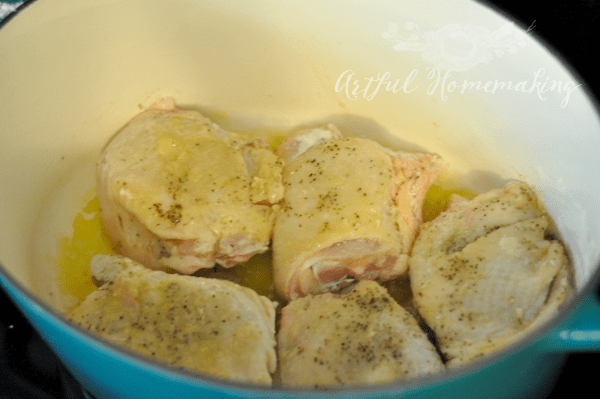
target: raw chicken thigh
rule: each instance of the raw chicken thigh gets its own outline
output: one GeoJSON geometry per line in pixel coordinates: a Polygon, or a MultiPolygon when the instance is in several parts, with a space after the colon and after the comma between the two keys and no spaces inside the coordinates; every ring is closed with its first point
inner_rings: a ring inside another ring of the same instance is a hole
{"type": "Polygon", "coordinates": [[[173,366],[225,379],[260,384],[271,384],[271,374],[276,371],[275,334],[275,304],[251,290],[227,281],[172,274],[150,270],[129,259],[116,255],[97,255],[92,259],[91,268],[94,279],[105,284],[90,294],[69,316],[74,322],[116,344],[173,366]]]}
{"type": "Polygon", "coordinates": [[[274,213],[273,205],[280,201],[283,194],[281,160],[260,140],[248,141],[235,134],[224,131],[197,112],[177,110],[171,99],[165,99],[134,118],[112,139],[102,153],[97,166],[98,192],[102,218],[108,234],[115,244],[119,252],[153,269],[173,269],[184,274],[191,274],[199,269],[213,267],[215,263],[228,267],[246,261],[255,254],[265,252],[272,236],[274,213]]]}
{"type": "Polygon", "coordinates": [[[284,161],[283,180],[285,188],[284,200],[276,218],[273,240],[273,256],[274,278],[278,293],[289,300],[309,294],[328,292],[344,286],[357,279],[388,280],[407,271],[407,259],[422,219],[421,210],[427,190],[438,175],[433,156],[422,154],[395,153],[370,140],[355,138],[344,138],[333,124],[322,128],[310,129],[291,136],[279,146],[276,152],[284,161]]]}
{"type": "Polygon", "coordinates": [[[383,287],[372,281],[362,281],[347,295],[337,295],[329,293],[297,299],[291,302],[283,309],[280,330],[278,334],[278,350],[282,385],[302,387],[317,387],[363,385],[392,382],[444,370],[444,366],[435,348],[412,316],[392,299],[383,287]]]}
{"type": "Polygon", "coordinates": [[[525,183],[516,181],[508,184],[502,189],[494,189],[469,201],[456,196],[452,199],[448,209],[431,222],[423,224],[414,245],[410,265],[410,275],[415,304],[420,314],[436,334],[439,347],[448,360],[450,366],[459,365],[486,355],[518,339],[555,313],[558,307],[570,293],[570,286],[567,261],[561,243],[544,238],[551,220],[534,194],[525,183]]]}

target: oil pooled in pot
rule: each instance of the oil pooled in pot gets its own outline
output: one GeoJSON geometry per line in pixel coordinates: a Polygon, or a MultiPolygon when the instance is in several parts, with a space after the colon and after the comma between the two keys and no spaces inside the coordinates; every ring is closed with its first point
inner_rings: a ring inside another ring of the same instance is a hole
{"type": "MultiPolygon", "coordinates": [[[[94,255],[116,253],[108,237],[104,231],[97,197],[95,196],[76,215],[73,221],[73,235],[60,239],[57,259],[59,286],[62,293],[76,298],[79,303],[96,288],[92,281],[89,266],[89,262],[94,255]]],[[[215,267],[198,271],[193,275],[201,277],[225,279],[255,290],[258,294],[283,304],[282,298],[277,295],[273,283],[272,260],[272,252],[268,252],[254,256],[249,261],[231,268],[215,267]]],[[[427,194],[423,209],[423,218],[425,222],[433,219],[443,211],[449,197],[454,193],[470,199],[477,195],[473,192],[465,189],[448,188],[440,185],[433,185],[427,194]]],[[[412,296],[405,276],[398,279],[384,284],[392,296],[403,306],[409,306],[412,296]]],[[[453,179],[444,179],[444,182],[451,183],[453,179]]],[[[455,187],[452,183],[448,187],[455,187]]]]}
{"type": "Polygon", "coordinates": [[[69,237],[64,237],[59,241],[57,261],[59,287],[63,294],[76,298],[80,303],[96,288],[92,281],[89,266],[89,262],[94,255],[115,253],[109,239],[104,231],[97,197],[93,197],[82,210],[77,213],[73,222],[73,234],[69,237]]]}

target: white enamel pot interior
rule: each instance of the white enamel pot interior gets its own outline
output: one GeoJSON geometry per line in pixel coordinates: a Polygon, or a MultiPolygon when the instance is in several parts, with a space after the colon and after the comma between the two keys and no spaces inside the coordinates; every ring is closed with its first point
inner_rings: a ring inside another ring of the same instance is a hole
{"type": "Polygon", "coordinates": [[[396,148],[434,152],[442,156],[462,186],[483,192],[515,178],[525,180],[538,190],[557,225],[574,264],[577,294],[560,313],[528,338],[479,363],[444,374],[403,384],[329,392],[336,396],[372,397],[424,394],[450,398],[464,388],[493,397],[505,397],[507,387],[525,389],[544,383],[560,364],[562,351],[599,348],[600,325],[596,300],[590,293],[597,283],[600,254],[600,179],[600,127],[594,101],[586,88],[548,49],[492,10],[472,1],[448,2],[439,0],[378,2],[294,1],[227,2],[142,0],[36,0],[3,24],[0,30],[0,187],[0,283],[84,386],[98,397],[166,397],[197,394],[212,396],[320,396],[324,392],[268,390],[228,383],[173,370],[118,348],[72,325],[60,312],[60,293],[56,291],[55,257],[58,239],[68,234],[73,218],[94,189],[94,163],[103,144],[131,117],[163,96],[173,96],[178,106],[201,110],[227,130],[289,132],[325,122],[335,122],[345,134],[371,137],[396,148]],[[516,375],[528,375],[527,385],[517,381],[516,375]]]}

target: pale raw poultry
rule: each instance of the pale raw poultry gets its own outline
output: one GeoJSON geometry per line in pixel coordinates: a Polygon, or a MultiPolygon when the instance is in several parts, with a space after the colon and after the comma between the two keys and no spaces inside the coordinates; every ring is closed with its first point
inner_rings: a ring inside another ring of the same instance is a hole
{"type": "Polygon", "coordinates": [[[261,139],[251,140],[223,130],[197,112],[178,110],[171,99],[165,99],[137,116],[112,138],[102,153],[97,165],[98,195],[104,225],[118,252],[152,269],[175,270],[184,274],[191,274],[202,268],[212,268],[216,263],[227,268],[246,261],[253,255],[267,251],[272,236],[275,209],[283,194],[281,178],[282,163],[261,139]]]}
{"type": "Polygon", "coordinates": [[[551,220],[534,193],[525,183],[514,181],[499,189],[495,189],[469,200],[456,196],[451,199],[448,209],[432,221],[424,224],[414,245],[410,265],[410,276],[415,305],[420,314],[436,334],[439,346],[451,366],[463,364],[490,354],[522,337],[555,313],[571,291],[568,262],[561,242],[546,238],[551,220]]]}
{"type": "Polygon", "coordinates": [[[413,154],[391,151],[371,140],[343,137],[334,124],[320,128],[308,129],[291,136],[282,143],[275,152],[284,160],[283,180],[285,188],[284,200],[276,219],[273,241],[273,262],[275,283],[280,295],[290,300],[310,294],[334,291],[358,280],[389,280],[406,272],[408,256],[422,219],[422,207],[427,191],[438,175],[435,157],[427,154],[413,154]]]}
{"type": "Polygon", "coordinates": [[[265,385],[270,385],[277,366],[275,334],[275,303],[249,289],[227,281],[165,273],[161,271],[152,271],[127,258],[116,255],[97,255],[91,261],[92,277],[102,285],[88,296],[69,316],[71,320],[111,342],[153,359],[163,362],[173,367],[185,369],[223,379],[265,385]]]}

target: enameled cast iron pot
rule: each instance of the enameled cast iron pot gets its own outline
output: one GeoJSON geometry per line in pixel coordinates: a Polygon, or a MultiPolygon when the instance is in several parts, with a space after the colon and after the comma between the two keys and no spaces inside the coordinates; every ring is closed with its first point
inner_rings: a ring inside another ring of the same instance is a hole
{"type": "Polygon", "coordinates": [[[480,4],[466,1],[446,2],[440,0],[371,2],[357,1],[228,2],[143,0],[36,0],[3,24],[0,33],[0,155],[0,283],[82,385],[97,398],[242,397],[466,397],[495,398],[544,396],[568,351],[600,349],[600,309],[595,295],[600,257],[600,179],[600,123],[588,89],[543,46],[502,16],[480,4]],[[266,389],[223,382],[173,370],[110,344],[73,325],[57,310],[61,302],[53,284],[56,277],[54,261],[58,239],[68,234],[75,212],[94,191],[93,165],[104,142],[141,108],[164,96],[173,96],[179,105],[201,110],[227,129],[243,131],[292,131],[306,125],[335,121],[346,134],[365,135],[406,150],[428,150],[442,155],[464,186],[481,191],[501,185],[511,178],[523,179],[537,188],[557,224],[576,269],[577,293],[564,309],[527,338],[482,361],[443,374],[404,383],[349,390],[305,391],[266,389]]]}

